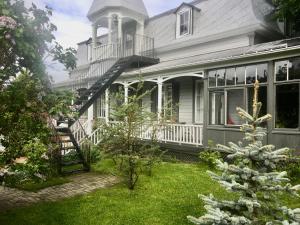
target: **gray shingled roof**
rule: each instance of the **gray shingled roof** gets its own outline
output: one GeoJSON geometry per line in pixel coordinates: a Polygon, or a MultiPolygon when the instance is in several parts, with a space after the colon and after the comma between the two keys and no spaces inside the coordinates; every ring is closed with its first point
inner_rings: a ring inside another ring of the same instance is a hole
{"type": "Polygon", "coordinates": [[[149,73],[162,71],[176,68],[189,66],[196,65],[201,65],[213,62],[222,62],[228,60],[238,59],[242,57],[248,57],[252,56],[256,54],[271,54],[279,50],[287,50],[291,47],[300,47],[300,38],[295,38],[291,39],[282,40],[249,46],[236,48],[209,53],[190,56],[191,57],[186,57],[168,60],[162,61],[158,64],[140,69],[131,71],[126,73],[123,73],[121,77],[131,76],[132,75],[149,73]]]}
{"type": "Polygon", "coordinates": [[[148,17],[148,13],[144,4],[143,0],[94,0],[89,11],[87,16],[89,18],[94,14],[108,7],[123,7],[133,11],[141,14],[145,16],[146,17],[148,17]]]}

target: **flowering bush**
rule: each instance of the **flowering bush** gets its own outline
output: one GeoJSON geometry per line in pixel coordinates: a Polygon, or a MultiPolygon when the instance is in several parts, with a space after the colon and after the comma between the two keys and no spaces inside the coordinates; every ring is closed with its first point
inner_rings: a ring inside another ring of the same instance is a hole
{"type": "Polygon", "coordinates": [[[6,16],[0,16],[0,28],[4,28],[12,30],[16,29],[17,25],[17,23],[13,18],[6,16]]]}

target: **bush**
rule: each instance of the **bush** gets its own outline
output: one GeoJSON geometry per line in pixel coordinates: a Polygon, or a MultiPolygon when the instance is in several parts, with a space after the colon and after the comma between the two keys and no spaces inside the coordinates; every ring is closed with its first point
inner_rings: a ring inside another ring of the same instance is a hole
{"type": "Polygon", "coordinates": [[[208,140],[208,146],[205,150],[200,152],[199,154],[199,158],[200,162],[207,164],[210,167],[208,168],[215,169],[216,167],[216,161],[220,159],[221,159],[222,156],[220,152],[213,149],[216,149],[215,143],[211,140],[208,140]]]}
{"type": "Polygon", "coordinates": [[[218,159],[221,159],[221,155],[220,152],[211,150],[207,150],[200,152],[199,156],[200,162],[202,162],[206,164],[212,169],[216,168],[216,163],[218,159]]]}

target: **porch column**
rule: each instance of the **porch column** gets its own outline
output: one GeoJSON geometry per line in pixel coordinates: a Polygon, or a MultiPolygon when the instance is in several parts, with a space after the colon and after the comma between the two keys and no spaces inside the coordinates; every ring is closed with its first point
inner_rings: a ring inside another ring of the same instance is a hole
{"type": "Polygon", "coordinates": [[[123,35],[122,30],[122,17],[120,16],[118,16],[118,38],[120,42],[121,43],[122,43],[122,39],[123,35]]]}
{"type": "Polygon", "coordinates": [[[92,27],[92,45],[94,49],[97,45],[97,33],[98,25],[97,24],[93,24],[92,27]]]}
{"type": "Polygon", "coordinates": [[[124,92],[125,100],[125,104],[128,104],[128,97],[129,85],[130,84],[126,83],[124,85],[124,92]]]}
{"type": "Polygon", "coordinates": [[[91,135],[93,131],[93,127],[94,113],[94,104],[92,105],[88,108],[88,122],[87,131],[87,135],[91,135]]]}
{"type": "Polygon", "coordinates": [[[109,121],[109,89],[108,87],[105,91],[105,120],[107,124],[109,121]]]}
{"type": "Polygon", "coordinates": [[[112,42],[112,18],[110,15],[108,18],[108,44],[111,44],[112,42]]]}
{"type": "Polygon", "coordinates": [[[157,99],[158,104],[157,108],[158,118],[159,122],[161,120],[162,112],[162,92],[163,80],[160,78],[159,78],[157,83],[158,87],[158,101],[157,99]]]}

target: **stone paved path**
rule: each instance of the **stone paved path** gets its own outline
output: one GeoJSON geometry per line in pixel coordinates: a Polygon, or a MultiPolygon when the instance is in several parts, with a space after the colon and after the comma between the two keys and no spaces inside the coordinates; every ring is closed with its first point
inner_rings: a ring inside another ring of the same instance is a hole
{"type": "Polygon", "coordinates": [[[42,201],[56,201],[61,199],[83,194],[91,192],[97,189],[108,187],[113,185],[119,182],[118,178],[113,176],[101,175],[89,173],[90,174],[81,174],[70,176],[69,178],[71,182],[61,185],[51,187],[43,189],[35,193],[11,188],[0,187],[0,212],[10,209],[18,207],[25,206],[42,201]]]}

